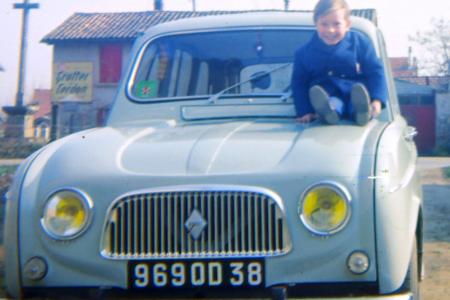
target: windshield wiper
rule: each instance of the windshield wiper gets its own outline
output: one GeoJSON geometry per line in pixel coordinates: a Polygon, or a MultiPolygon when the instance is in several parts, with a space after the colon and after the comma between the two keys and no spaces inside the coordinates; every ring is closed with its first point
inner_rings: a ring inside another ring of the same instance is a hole
{"type": "Polygon", "coordinates": [[[238,82],[230,86],[211,96],[208,100],[210,103],[214,103],[225,93],[230,90],[240,86],[246,83],[250,82],[268,75],[281,69],[285,68],[290,65],[292,64],[290,63],[285,63],[270,70],[261,72],[258,72],[254,74],[247,79],[243,81],[238,82]]]}

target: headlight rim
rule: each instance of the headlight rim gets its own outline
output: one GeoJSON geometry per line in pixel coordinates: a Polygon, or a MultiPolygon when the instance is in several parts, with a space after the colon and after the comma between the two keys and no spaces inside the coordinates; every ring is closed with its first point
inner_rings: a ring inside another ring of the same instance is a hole
{"type": "Polygon", "coordinates": [[[343,185],[337,182],[331,181],[320,181],[309,186],[301,195],[298,202],[298,215],[303,225],[312,233],[319,236],[330,236],[335,234],[341,231],[348,223],[351,217],[352,213],[352,198],[350,193],[347,188],[343,185]],[[340,225],[333,229],[328,231],[318,230],[310,225],[303,213],[303,204],[308,193],[314,189],[319,187],[323,187],[330,188],[342,197],[346,201],[347,207],[348,212],[345,219],[340,225]]]}
{"type": "Polygon", "coordinates": [[[64,241],[72,240],[77,238],[83,234],[89,227],[92,222],[94,211],[93,212],[94,205],[93,201],[87,193],[82,190],[78,188],[68,187],[60,188],[50,193],[46,199],[42,209],[42,215],[40,219],[40,223],[42,228],[46,234],[50,237],[55,240],[64,241]],[[76,194],[79,199],[82,200],[81,202],[86,213],[87,214],[86,219],[80,230],[79,229],[76,233],[64,236],[65,235],[58,235],[48,228],[47,222],[45,220],[45,216],[48,204],[55,195],[64,192],[70,192],[76,194]]]}

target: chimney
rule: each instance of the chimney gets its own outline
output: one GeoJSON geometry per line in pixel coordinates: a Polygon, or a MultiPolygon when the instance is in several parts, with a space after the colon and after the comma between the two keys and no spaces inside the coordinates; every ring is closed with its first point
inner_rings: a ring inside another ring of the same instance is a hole
{"type": "Polygon", "coordinates": [[[157,11],[162,11],[163,9],[163,0],[154,0],[154,10],[157,11]]]}

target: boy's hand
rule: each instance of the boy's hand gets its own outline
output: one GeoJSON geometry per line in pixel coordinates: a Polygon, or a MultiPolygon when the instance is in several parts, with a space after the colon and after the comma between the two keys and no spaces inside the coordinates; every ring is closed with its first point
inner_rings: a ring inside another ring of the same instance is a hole
{"type": "Polygon", "coordinates": [[[371,103],[371,108],[370,113],[372,118],[375,118],[381,113],[382,105],[380,100],[373,100],[371,103]]]}
{"type": "Polygon", "coordinates": [[[309,123],[313,121],[317,118],[315,114],[311,113],[309,113],[301,117],[297,117],[296,120],[296,122],[303,123],[309,123]]]}

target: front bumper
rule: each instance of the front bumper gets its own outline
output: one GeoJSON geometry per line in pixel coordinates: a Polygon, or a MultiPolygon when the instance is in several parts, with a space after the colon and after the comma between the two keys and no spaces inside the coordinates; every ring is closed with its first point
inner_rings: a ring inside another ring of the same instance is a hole
{"type": "Polygon", "coordinates": [[[371,296],[356,297],[332,298],[305,298],[301,300],[414,300],[414,296],[410,293],[406,293],[408,294],[387,295],[371,296]]]}
{"type": "MultiPolygon", "coordinates": [[[[296,297],[292,297],[293,299],[304,300],[415,300],[415,299],[412,293],[408,292],[406,293],[404,292],[400,294],[380,295],[373,295],[343,296],[336,297],[332,296],[326,296],[310,298],[308,297],[302,297],[298,298],[296,297]]],[[[286,289],[281,287],[282,288],[276,288],[272,289],[272,300],[285,300],[291,298],[286,294],[286,289]]]]}
{"type": "MultiPolygon", "coordinates": [[[[75,299],[97,298],[110,299],[196,299],[200,298],[217,299],[236,299],[237,294],[240,299],[262,299],[285,300],[291,299],[304,300],[416,300],[411,292],[407,292],[385,295],[376,294],[366,295],[356,292],[355,294],[349,293],[337,296],[333,295],[328,295],[310,294],[304,295],[295,293],[291,288],[279,287],[268,288],[263,291],[259,290],[240,290],[238,294],[225,290],[220,291],[206,292],[202,289],[196,290],[173,291],[169,293],[129,290],[115,288],[101,287],[83,288],[85,287],[72,287],[70,288],[29,288],[24,291],[26,296],[48,296],[57,298],[63,295],[70,295],[75,299]]],[[[326,294],[333,293],[329,289],[326,294]]],[[[323,288],[328,289],[325,285],[323,288]]],[[[339,289],[335,292],[339,293],[339,289]]]]}

